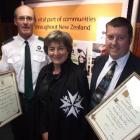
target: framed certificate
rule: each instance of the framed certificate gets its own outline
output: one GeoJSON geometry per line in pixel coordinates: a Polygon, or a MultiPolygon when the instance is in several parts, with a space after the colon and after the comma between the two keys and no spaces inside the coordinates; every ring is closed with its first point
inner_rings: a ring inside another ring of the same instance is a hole
{"type": "Polygon", "coordinates": [[[140,131],[140,77],[135,73],[133,73],[130,77],[126,79],[126,81],[121,84],[113,93],[109,98],[92,110],[86,115],[86,118],[89,123],[99,138],[99,139],[104,140],[126,140],[139,139],[140,131]]]}
{"type": "Polygon", "coordinates": [[[10,72],[2,73],[0,75],[0,127],[1,127],[17,117],[22,114],[21,107],[20,105],[18,92],[17,87],[15,76],[15,73],[12,71],[8,71],[10,72]]]}

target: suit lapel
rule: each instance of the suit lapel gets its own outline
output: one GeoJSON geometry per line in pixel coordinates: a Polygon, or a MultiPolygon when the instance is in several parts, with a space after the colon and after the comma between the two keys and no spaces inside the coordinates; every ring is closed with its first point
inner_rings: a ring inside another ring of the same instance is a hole
{"type": "Polygon", "coordinates": [[[94,91],[96,86],[97,79],[106,62],[108,58],[109,57],[101,57],[97,58],[97,60],[95,62],[94,66],[93,67],[92,74],[92,78],[91,85],[92,91],[94,91]]]}
{"type": "Polygon", "coordinates": [[[135,71],[133,65],[134,57],[131,52],[130,55],[126,64],[123,71],[122,72],[122,73],[117,83],[116,88],[118,86],[128,77],[135,71]]]}

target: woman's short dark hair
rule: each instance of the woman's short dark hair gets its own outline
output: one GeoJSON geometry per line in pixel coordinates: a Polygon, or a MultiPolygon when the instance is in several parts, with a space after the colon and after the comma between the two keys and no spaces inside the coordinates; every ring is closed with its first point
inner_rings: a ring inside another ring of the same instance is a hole
{"type": "Polygon", "coordinates": [[[50,32],[44,40],[45,45],[44,48],[45,53],[48,54],[48,46],[53,42],[59,43],[63,43],[64,45],[67,49],[69,53],[69,57],[71,57],[72,50],[73,46],[72,47],[73,41],[73,40],[69,33],[58,30],[53,30],[55,31],[50,32]]]}

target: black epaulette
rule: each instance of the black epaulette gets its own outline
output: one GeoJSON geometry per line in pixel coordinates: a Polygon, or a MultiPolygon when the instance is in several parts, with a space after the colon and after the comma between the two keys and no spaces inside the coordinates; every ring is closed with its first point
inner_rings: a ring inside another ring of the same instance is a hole
{"type": "Polygon", "coordinates": [[[44,41],[44,38],[42,37],[38,37],[39,40],[44,41]]]}
{"type": "Polygon", "coordinates": [[[2,41],[2,45],[4,45],[14,40],[14,38],[12,37],[7,40],[3,42],[2,41]]]}

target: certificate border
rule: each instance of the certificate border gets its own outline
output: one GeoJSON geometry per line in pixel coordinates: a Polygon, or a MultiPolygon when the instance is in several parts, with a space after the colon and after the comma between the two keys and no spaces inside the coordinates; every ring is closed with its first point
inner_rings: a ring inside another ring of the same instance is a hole
{"type": "Polygon", "coordinates": [[[0,122],[0,127],[1,127],[8,123],[14,119],[22,114],[22,112],[19,96],[17,86],[16,77],[15,79],[16,76],[14,71],[7,71],[3,73],[0,73],[0,77],[3,76],[7,76],[11,77],[13,81],[11,82],[13,82],[14,90],[16,98],[16,102],[18,109],[18,111],[10,116],[4,120],[0,122]]]}
{"type": "MultiPolygon", "coordinates": [[[[123,92],[121,92],[117,94],[117,93],[119,90],[122,91],[126,89],[126,88],[125,84],[133,77],[135,77],[139,79],[140,81],[140,77],[137,73],[133,72],[119,87],[115,90],[114,89],[113,95],[110,95],[109,98],[108,98],[104,101],[98,105],[93,109],[85,116],[89,124],[91,125],[92,129],[96,132],[97,136],[101,139],[103,139],[104,136],[105,140],[107,140],[107,137],[103,130],[100,127],[100,126],[96,120],[94,119],[96,115],[99,112],[107,105],[119,95],[122,93],[123,92]],[[96,126],[93,125],[96,124],[96,126]],[[102,132],[102,134],[99,133],[102,132]],[[100,130],[97,130],[98,129],[100,130]]],[[[122,139],[123,140],[137,129],[140,128],[140,124],[139,126],[132,130],[131,133],[125,135],[122,139]]],[[[137,136],[133,137],[133,139],[138,137],[139,139],[139,133],[137,136]]]]}

